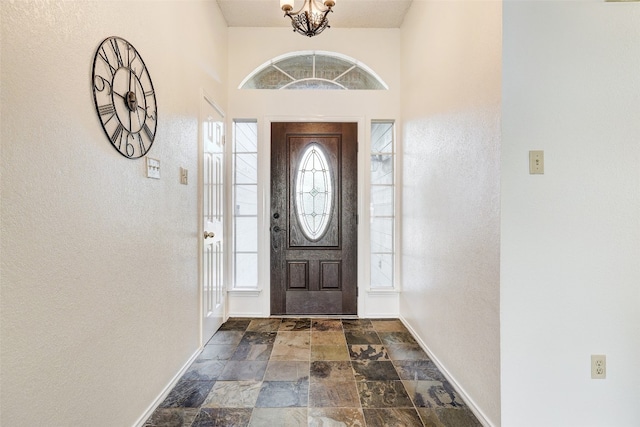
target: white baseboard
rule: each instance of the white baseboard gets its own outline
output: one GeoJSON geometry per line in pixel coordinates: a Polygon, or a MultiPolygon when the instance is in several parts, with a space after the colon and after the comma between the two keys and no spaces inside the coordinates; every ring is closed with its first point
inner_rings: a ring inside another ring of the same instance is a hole
{"type": "Polygon", "coordinates": [[[375,313],[367,313],[366,316],[362,316],[359,318],[366,319],[397,319],[398,317],[397,315],[386,313],[377,313],[373,312],[375,313]]]}
{"type": "Polygon", "coordinates": [[[483,412],[483,411],[478,408],[474,400],[470,398],[465,391],[444,366],[438,358],[434,356],[427,344],[423,342],[416,332],[404,318],[400,316],[400,320],[411,333],[421,347],[427,354],[447,380],[454,388],[459,395],[461,396],[465,403],[473,413],[481,424],[486,427],[495,427],[487,418],[483,412]]]}
{"type": "Polygon", "coordinates": [[[139,419],[134,423],[133,427],[143,427],[148,418],[152,415],[155,410],[164,400],[187,370],[193,362],[201,353],[202,349],[198,349],[189,359],[182,367],[179,371],[170,381],[139,419]]]}
{"type": "Polygon", "coordinates": [[[267,317],[269,316],[265,317],[263,313],[253,312],[249,312],[237,313],[230,312],[228,316],[230,318],[269,318],[267,317]]]}

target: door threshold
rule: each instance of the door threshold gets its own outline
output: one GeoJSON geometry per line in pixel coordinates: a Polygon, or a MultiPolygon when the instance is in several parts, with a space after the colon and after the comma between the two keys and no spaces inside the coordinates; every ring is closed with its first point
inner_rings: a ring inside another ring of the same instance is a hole
{"type": "Polygon", "coordinates": [[[272,315],[268,317],[273,318],[283,318],[294,319],[305,318],[318,319],[316,318],[325,319],[359,319],[358,315],[319,315],[315,314],[311,315],[303,314],[297,315],[272,315]]]}

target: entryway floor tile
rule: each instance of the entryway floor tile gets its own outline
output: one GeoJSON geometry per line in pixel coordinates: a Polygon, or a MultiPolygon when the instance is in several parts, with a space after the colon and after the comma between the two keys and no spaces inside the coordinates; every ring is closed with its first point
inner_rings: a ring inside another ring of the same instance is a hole
{"type": "Polygon", "coordinates": [[[265,427],[481,427],[479,421],[399,319],[275,318],[262,319],[230,318],[214,335],[197,358],[144,425],[144,427],[202,427],[206,426],[265,427]]]}

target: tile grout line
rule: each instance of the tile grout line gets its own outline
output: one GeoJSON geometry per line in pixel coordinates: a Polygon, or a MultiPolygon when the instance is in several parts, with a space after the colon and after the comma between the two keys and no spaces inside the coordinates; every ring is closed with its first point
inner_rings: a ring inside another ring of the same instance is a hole
{"type": "MultiPolygon", "coordinates": [[[[378,413],[383,412],[389,413],[396,408],[404,409],[405,408],[409,409],[416,414],[421,425],[425,425],[425,420],[416,403],[416,395],[411,394],[405,385],[405,381],[411,383],[411,379],[404,380],[399,371],[399,366],[405,366],[405,364],[399,363],[405,360],[408,362],[412,361],[413,354],[404,352],[406,349],[400,352],[398,355],[401,359],[395,359],[390,357],[389,352],[384,340],[385,339],[392,344],[399,344],[402,350],[402,345],[410,345],[414,343],[406,341],[406,337],[400,336],[396,337],[391,334],[396,332],[400,333],[405,332],[415,339],[411,331],[406,328],[402,331],[397,331],[392,329],[386,330],[388,327],[393,325],[380,324],[372,323],[372,320],[369,320],[370,327],[365,329],[360,325],[353,325],[349,331],[354,333],[361,332],[365,333],[369,331],[375,332],[375,336],[380,344],[381,349],[387,353],[388,361],[390,361],[393,368],[398,379],[393,381],[399,381],[402,388],[408,397],[409,398],[410,406],[395,406],[390,407],[386,406],[377,407],[370,407],[371,410],[378,413]],[[391,335],[384,335],[389,332],[391,335]]],[[[308,425],[312,408],[311,407],[311,401],[312,363],[319,361],[314,358],[312,351],[314,344],[314,332],[328,332],[324,330],[314,330],[314,318],[302,318],[298,317],[295,319],[303,320],[306,324],[308,321],[308,334],[309,345],[307,358],[308,368],[306,372],[308,386],[307,393],[306,416],[306,420],[308,425]]],[[[344,346],[346,346],[346,353],[348,364],[350,368],[357,396],[357,407],[353,408],[361,414],[364,426],[368,426],[364,413],[365,408],[364,408],[362,399],[359,392],[357,374],[354,363],[357,360],[352,358],[349,342],[347,340],[347,334],[348,330],[345,327],[344,319],[337,319],[339,321],[341,337],[344,341],[344,346]]],[[[243,340],[248,332],[254,332],[259,333],[266,332],[261,330],[254,331],[249,329],[251,322],[255,320],[243,319],[248,321],[244,327],[240,324],[230,326],[230,329],[225,329],[222,331],[229,332],[239,331],[240,335],[240,339],[233,345],[229,355],[222,359],[218,359],[219,355],[213,357],[212,361],[223,361],[226,368],[226,366],[228,362],[232,361],[236,353],[239,350],[243,340]],[[243,329],[236,329],[233,327],[240,327],[243,329]]],[[[207,395],[197,407],[193,407],[195,414],[188,426],[190,427],[194,427],[195,423],[199,416],[205,408],[203,406],[214,389],[218,382],[224,382],[218,378],[222,376],[222,372],[225,368],[221,368],[220,374],[216,375],[210,390],[209,390],[207,395]]],[[[261,377],[255,379],[260,385],[260,391],[264,385],[269,366],[272,361],[271,358],[273,355],[273,347],[266,361],[261,377]]],[[[258,418],[254,419],[258,396],[256,397],[256,401],[251,408],[247,407],[246,408],[251,410],[248,419],[244,418],[249,426],[252,421],[259,421],[258,418]]],[[[286,334],[279,334],[279,332],[288,332],[285,330],[280,331],[280,328],[284,322],[291,319],[279,318],[278,327],[275,333],[273,345],[275,348],[275,341],[279,335],[288,335],[286,334]]],[[[225,414],[226,411],[244,408],[242,407],[219,406],[211,408],[225,414]]],[[[334,407],[318,407],[325,411],[338,411],[352,409],[351,407],[341,406],[334,407]]],[[[241,359],[242,355],[238,354],[238,362],[247,361],[255,361],[264,360],[266,359],[258,359],[259,355],[257,357],[253,352],[252,354],[257,358],[245,359],[241,359]]],[[[328,353],[320,352],[324,355],[319,355],[324,361],[327,357],[332,358],[340,357],[339,355],[328,353]]],[[[325,342],[328,337],[324,336],[320,336],[318,339],[318,345],[330,345],[325,342]]],[[[367,374],[363,373],[364,377],[363,381],[375,382],[377,380],[369,378],[367,374]]],[[[254,344],[251,344],[250,338],[247,345],[257,345],[264,343],[256,340],[254,344]]],[[[363,364],[368,361],[370,363],[378,360],[362,359],[356,359],[363,361],[363,364]]],[[[296,377],[300,379],[299,364],[296,368],[296,377]]],[[[240,378],[235,380],[229,379],[227,380],[231,382],[245,381],[240,378]]],[[[293,407],[275,407],[273,408],[286,409],[292,409],[293,407]]],[[[419,381],[417,377],[418,373],[414,372],[416,384],[419,381]]],[[[210,345],[228,345],[221,341],[221,343],[210,345]]],[[[292,330],[289,332],[302,332],[299,330],[292,330]]],[[[370,344],[351,344],[354,345],[372,345],[370,344]]],[[[234,374],[230,374],[229,378],[234,378],[234,374]]],[[[213,377],[213,375],[210,371],[207,373],[213,377]]],[[[242,417],[246,417],[248,411],[245,411],[245,415],[242,417]]],[[[189,409],[189,407],[182,407],[182,409],[189,409]]],[[[167,407],[163,409],[170,409],[173,407],[167,407]]],[[[431,358],[427,356],[427,360],[431,360],[431,358]]],[[[332,359],[326,359],[329,363],[332,359]]],[[[344,404],[346,402],[341,400],[340,402],[344,404]]],[[[229,354],[225,350],[225,355],[229,354]]],[[[404,372],[406,377],[408,372],[404,372]]],[[[222,337],[226,337],[224,333],[222,337]]],[[[405,368],[409,369],[409,365],[405,368]]],[[[302,414],[302,410],[298,413],[302,414]]],[[[187,427],[187,423],[183,425],[187,427]]],[[[295,329],[295,325],[292,327],[295,329]]],[[[266,331],[270,333],[272,331],[266,331]]],[[[374,416],[372,412],[371,416],[374,416]]]]}

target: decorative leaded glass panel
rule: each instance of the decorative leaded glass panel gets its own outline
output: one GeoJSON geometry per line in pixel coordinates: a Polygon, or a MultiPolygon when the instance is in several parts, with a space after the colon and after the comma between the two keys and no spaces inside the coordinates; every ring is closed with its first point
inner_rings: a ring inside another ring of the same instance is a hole
{"type": "Polygon", "coordinates": [[[245,86],[246,88],[261,89],[278,89],[293,80],[275,67],[270,66],[256,74],[253,79],[247,82],[245,86]]]}
{"type": "Polygon", "coordinates": [[[309,51],[291,53],[274,59],[257,68],[241,83],[240,88],[245,89],[303,89],[326,90],[338,89],[343,90],[387,90],[386,84],[367,67],[356,60],[337,53],[309,51]]]}
{"type": "Polygon", "coordinates": [[[341,90],[345,88],[335,83],[329,81],[315,80],[301,80],[292,83],[285,88],[288,89],[299,89],[297,90],[305,89],[328,90],[341,90]]]}
{"type": "Polygon", "coordinates": [[[313,55],[299,55],[282,60],[274,64],[283,71],[291,76],[296,80],[304,79],[313,77],[313,55]]]}
{"type": "Polygon", "coordinates": [[[297,217],[300,227],[307,238],[313,241],[320,239],[327,230],[332,207],[333,193],[333,188],[329,164],[322,148],[314,142],[306,148],[301,158],[296,175],[295,200],[297,217]]]}
{"type": "Polygon", "coordinates": [[[317,78],[329,80],[334,80],[354,66],[353,64],[339,58],[334,57],[317,55],[315,59],[315,77],[317,78]]]}
{"type": "Polygon", "coordinates": [[[359,68],[355,68],[336,80],[336,82],[342,84],[348,89],[354,90],[363,89],[385,89],[380,82],[364,70],[359,68]]]}

